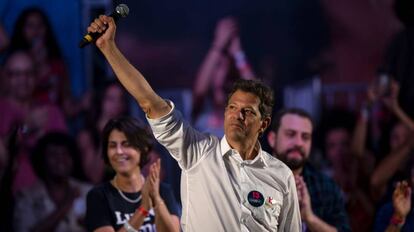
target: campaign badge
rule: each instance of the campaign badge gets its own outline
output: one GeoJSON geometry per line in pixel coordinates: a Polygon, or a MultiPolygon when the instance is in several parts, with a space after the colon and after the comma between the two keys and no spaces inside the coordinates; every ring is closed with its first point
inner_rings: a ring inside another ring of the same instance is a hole
{"type": "Polygon", "coordinates": [[[255,207],[259,207],[263,205],[264,203],[264,198],[263,194],[258,191],[253,191],[249,192],[248,196],[247,196],[249,204],[255,207]]]}
{"type": "Polygon", "coordinates": [[[276,205],[276,200],[269,196],[266,200],[266,206],[270,207],[274,207],[272,206],[276,205]]]}

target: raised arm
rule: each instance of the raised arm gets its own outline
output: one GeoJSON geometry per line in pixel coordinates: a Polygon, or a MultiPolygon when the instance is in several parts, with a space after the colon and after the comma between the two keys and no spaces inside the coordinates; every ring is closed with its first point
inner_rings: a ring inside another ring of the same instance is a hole
{"type": "Polygon", "coordinates": [[[355,126],[352,138],[351,147],[351,153],[357,158],[362,158],[366,152],[366,147],[365,147],[368,130],[368,125],[369,115],[371,110],[371,106],[377,101],[378,95],[373,85],[369,85],[367,91],[367,95],[365,104],[361,108],[360,115],[355,126]]]}
{"type": "Polygon", "coordinates": [[[390,85],[390,94],[387,96],[383,98],[383,101],[390,111],[393,112],[396,117],[412,131],[414,131],[414,123],[413,119],[408,116],[400,106],[398,102],[399,89],[400,89],[398,82],[392,79],[390,85]]]}
{"type": "Polygon", "coordinates": [[[222,19],[217,23],[214,40],[198,71],[196,78],[193,85],[193,110],[192,114],[193,120],[196,120],[202,110],[202,106],[210,88],[215,88],[214,83],[217,80],[223,80],[227,76],[230,64],[229,58],[227,55],[229,45],[232,38],[237,32],[237,26],[234,19],[230,17],[222,19]]]}
{"type": "Polygon", "coordinates": [[[413,140],[411,139],[402,145],[389,153],[377,166],[372,174],[370,182],[371,186],[371,190],[373,194],[374,200],[378,200],[384,195],[386,190],[387,184],[395,173],[397,172],[401,165],[405,163],[409,160],[411,152],[413,146],[411,145],[413,140]]]}
{"type": "Polygon", "coordinates": [[[105,31],[101,37],[96,41],[96,45],[104,55],[121,83],[136,100],[142,109],[147,115],[150,118],[158,118],[167,114],[171,108],[152,88],[142,74],[133,66],[130,63],[120,51],[115,43],[115,36],[116,26],[113,18],[103,15],[102,15],[91,23],[88,28],[88,32],[101,32],[105,31]]]}

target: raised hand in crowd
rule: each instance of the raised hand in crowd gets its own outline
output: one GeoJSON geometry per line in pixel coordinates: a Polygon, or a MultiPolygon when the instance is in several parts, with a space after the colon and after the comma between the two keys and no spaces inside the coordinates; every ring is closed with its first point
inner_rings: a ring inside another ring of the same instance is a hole
{"type": "Polygon", "coordinates": [[[383,95],[381,99],[385,106],[402,122],[411,130],[414,130],[414,122],[403,110],[400,105],[398,101],[399,92],[400,88],[399,84],[396,80],[392,79],[390,81],[388,93],[383,95]]]}
{"type": "Polygon", "coordinates": [[[393,197],[392,202],[394,212],[391,219],[389,224],[386,230],[386,232],[390,232],[399,231],[404,225],[406,221],[406,218],[412,208],[411,207],[412,202],[411,201],[412,188],[408,185],[407,181],[403,181],[401,182],[397,182],[397,184],[393,193],[393,197]]]}
{"type": "Polygon", "coordinates": [[[231,17],[228,17],[221,19],[217,24],[215,32],[215,36],[213,44],[213,48],[218,50],[221,51],[225,51],[230,44],[231,41],[234,36],[238,35],[238,26],[236,21],[235,18],[231,17]]]}

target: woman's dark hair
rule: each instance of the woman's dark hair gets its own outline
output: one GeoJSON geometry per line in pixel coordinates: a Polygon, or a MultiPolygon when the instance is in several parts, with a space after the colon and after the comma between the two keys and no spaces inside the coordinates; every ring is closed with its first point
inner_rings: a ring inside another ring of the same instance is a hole
{"type": "Polygon", "coordinates": [[[24,27],[27,21],[28,16],[34,14],[38,14],[45,26],[45,41],[47,52],[48,58],[61,58],[62,56],[51,26],[50,22],[47,16],[44,11],[39,8],[35,7],[32,7],[24,9],[19,16],[16,21],[11,39],[11,50],[20,49],[30,50],[32,45],[31,41],[27,40],[24,35],[24,27]]]}
{"type": "Polygon", "coordinates": [[[149,154],[153,146],[153,137],[151,133],[146,129],[142,123],[136,119],[129,117],[124,116],[118,118],[112,119],[108,121],[103,130],[102,141],[102,158],[104,159],[105,163],[109,164],[109,160],[107,151],[108,149],[109,138],[110,134],[113,130],[117,130],[125,134],[126,138],[130,145],[140,151],[140,160],[139,165],[141,169],[149,160],[149,154]]]}
{"type": "Polygon", "coordinates": [[[46,160],[46,156],[45,152],[47,148],[51,145],[56,145],[65,147],[69,153],[73,161],[73,165],[71,175],[72,176],[78,179],[82,180],[86,179],[81,165],[81,161],[79,156],[80,152],[76,142],[73,137],[68,134],[61,132],[50,132],[45,135],[39,139],[35,146],[31,156],[31,160],[33,168],[38,177],[45,181],[47,173],[46,160]]]}
{"type": "Polygon", "coordinates": [[[249,80],[239,79],[237,80],[236,80],[227,98],[227,103],[232,95],[238,90],[254,94],[256,96],[260,99],[259,108],[260,113],[262,118],[267,117],[271,117],[273,105],[274,105],[274,95],[272,89],[268,86],[263,83],[263,82],[256,80],[249,80]]]}

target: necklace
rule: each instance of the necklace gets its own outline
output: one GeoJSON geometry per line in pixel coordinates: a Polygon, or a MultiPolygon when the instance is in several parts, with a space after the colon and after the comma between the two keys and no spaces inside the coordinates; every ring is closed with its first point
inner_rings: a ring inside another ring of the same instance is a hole
{"type": "Polygon", "coordinates": [[[128,202],[132,203],[136,203],[140,201],[141,199],[141,195],[139,196],[135,199],[131,199],[124,195],[124,194],[117,185],[116,180],[116,175],[113,180],[114,186],[117,190],[119,194],[120,194],[122,198],[128,202]]]}

